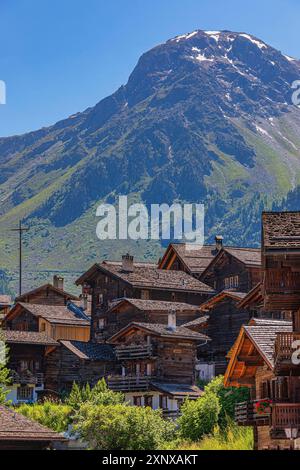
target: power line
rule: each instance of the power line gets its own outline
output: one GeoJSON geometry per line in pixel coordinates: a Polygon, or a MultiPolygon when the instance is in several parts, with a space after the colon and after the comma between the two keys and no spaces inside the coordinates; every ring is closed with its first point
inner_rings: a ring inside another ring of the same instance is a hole
{"type": "Polygon", "coordinates": [[[22,222],[20,219],[19,223],[19,227],[18,228],[10,229],[11,232],[18,232],[19,234],[19,296],[21,296],[22,292],[22,237],[23,233],[29,231],[29,228],[25,227],[22,226],[22,222]]]}

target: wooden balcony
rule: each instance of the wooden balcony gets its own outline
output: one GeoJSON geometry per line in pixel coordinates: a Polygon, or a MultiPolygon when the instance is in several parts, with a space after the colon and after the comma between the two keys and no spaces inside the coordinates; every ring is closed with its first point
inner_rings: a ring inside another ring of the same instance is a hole
{"type": "Polygon", "coordinates": [[[269,309],[278,310],[298,310],[300,302],[300,273],[289,270],[277,269],[267,269],[265,276],[264,286],[265,294],[265,307],[269,309]]]}
{"type": "Polygon", "coordinates": [[[236,405],[235,410],[235,420],[239,426],[269,425],[271,414],[271,410],[263,414],[256,413],[256,405],[257,401],[258,402],[262,400],[258,400],[256,401],[249,401],[240,403],[236,405]]]}
{"type": "Polygon", "coordinates": [[[292,360],[292,356],[296,349],[292,347],[293,343],[296,341],[300,341],[300,333],[278,333],[276,338],[275,345],[274,361],[275,363],[276,373],[280,375],[289,375],[289,372],[291,372],[295,375],[300,375],[300,364],[293,364],[292,360]]]}
{"type": "Polygon", "coordinates": [[[10,378],[11,378],[13,384],[30,385],[34,385],[37,387],[42,387],[44,383],[44,374],[40,373],[32,372],[28,371],[24,372],[18,372],[14,370],[12,370],[10,374],[10,378]]]}
{"type": "Polygon", "coordinates": [[[116,353],[117,358],[119,361],[124,360],[138,360],[151,358],[153,355],[153,350],[151,345],[129,345],[127,346],[122,346],[116,347],[115,351],[116,353]]]}
{"type": "Polygon", "coordinates": [[[145,391],[149,390],[150,385],[151,381],[155,380],[155,378],[151,376],[143,376],[129,375],[127,376],[112,376],[108,377],[107,382],[109,388],[114,391],[121,391],[125,392],[134,391],[145,391]]]}
{"type": "Polygon", "coordinates": [[[285,434],[284,430],[292,428],[298,428],[298,434],[300,430],[300,403],[292,404],[294,403],[285,403],[281,404],[277,403],[272,406],[271,431],[273,438],[284,438],[285,434]]]}

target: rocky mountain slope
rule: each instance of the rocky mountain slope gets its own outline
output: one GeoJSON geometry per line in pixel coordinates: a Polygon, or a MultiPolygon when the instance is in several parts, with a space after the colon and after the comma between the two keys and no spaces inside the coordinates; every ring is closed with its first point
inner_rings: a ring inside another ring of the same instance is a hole
{"type": "Polygon", "coordinates": [[[223,234],[227,243],[239,245],[258,245],[260,238],[260,211],[278,203],[300,184],[300,110],[292,104],[292,82],[300,78],[300,62],[283,54],[255,37],[242,33],[207,31],[197,31],[172,39],[154,48],[141,57],[127,84],[92,108],[68,118],[48,128],[20,136],[0,139],[0,267],[15,271],[17,257],[15,236],[6,231],[22,217],[31,229],[25,236],[26,267],[30,284],[35,282],[35,270],[44,271],[45,278],[51,270],[79,272],[101,257],[117,257],[127,249],[133,249],[138,256],[148,260],[159,255],[161,249],[159,243],[101,242],[96,238],[96,208],[101,201],[114,202],[119,195],[129,194],[131,200],[148,203],[204,202],[206,207],[206,233],[208,240],[217,232],[223,234]]]}

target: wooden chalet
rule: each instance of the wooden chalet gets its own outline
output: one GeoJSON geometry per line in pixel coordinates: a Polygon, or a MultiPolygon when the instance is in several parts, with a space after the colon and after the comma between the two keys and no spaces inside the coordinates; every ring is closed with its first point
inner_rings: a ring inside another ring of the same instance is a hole
{"type": "Polygon", "coordinates": [[[71,303],[67,306],[61,305],[54,306],[54,305],[33,304],[18,302],[10,311],[5,320],[5,328],[18,331],[32,331],[44,333],[55,340],[66,340],[89,341],[90,337],[90,320],[79,307],[73,305],[73,312],[71,303]]]}
{"type": "Polygon", "coordinates": [[[61,448],[67,444],[67,439],[55,432],[31,420],[10,408],[4,406],[0,406],[0,451],[7,450],[43,450],[61,448]]]}
{"type": "Polygon", "coordinates": [[[246,386],[250,388],[251,394],[251,401],[239,404],[236,409],[236,420],[239,425],[253,426],[255,433],[255,448],[259,450],[288,449],[295,446],[299,437],[300,421],[300,380],[299,367],[294,369],[293,374],[287,373],[287,369],[282,369],[289,361],[286,356],[291,357],[291,351],[283,357],[280,352],[279,342],[281,338],[289,338],[293,333],[292,323],[287,321],[267,319],[256,319],[251,321],[249,325],[243,327],[237,340],[230,354],[230,362],[225,377],[225,386],[246,386]],[[258,409],[260,402],[271,401],[264,412],[258,409]],[[291,429],[296,429],[292,443],[285,433],[291,429]],[[285,370],[284,375],[279,370],[285,370]]]}
{"type": "Polygon", "coordinates": [[[98,330],[102,330],[102,338],[107,339],[132,322],[156,323],[163,324],[168,324],[168,314],[172,311],[176,313],[178,325],[197,319],[201,313],[198,306],[185,303],[156,300],[132,299],[126,299],[116,300],[108,310],[99,316],[98,325],[98,330]]]}
{"type": "Polygon", "coordinates": [[[261,249],[246,248],[224,247],[218,253],[200,276],[200,280],[211,287],[218,292],[229,289],[247,293],[261,281],[261,249]]]}
{"type": "Polygon", "coordinates": [[[28,292],[25,293],[15,299],[15,302],[21,302],[33,304],[48,305],[67,305],[68,301],[81,302],[79,297],[69,293],[64,290],[64,279],[55,275],[53,279],[53,284],[48,283],[28,292]]]}
{"type": "Polygon", "coordinates": [[[103,327],[101,315],[106,312],[117,299],[127,298],[147,300],[156,300],[174,302],[187,303],[193,305],[199,305],[205,301],[214,294],[213,289],[186,273],[181,271],[168,271],[160,269],[154,266],[141,263],[134,263],[133,257],[129,255],[122,256],[122,263],[112,262],[104,262],[100,264],[96,264],[76,281],[76,285],[82,285],[84,293],[88,293],[92,295],[92,329],[91,336],[93,340],[101,339],[103,327]]]}
{"type": "Polygon", "coordinates": [[[119,366],[119,373],[108,378],[108,385],[113,390],[123,391],[131,404],[139,406],[150,406],[154,409],[162,408],[167,415],[177,414],[185,397],[196,398],[200,396],[202,392],[195,385],[195,366],[197,358],[197,347],[208,342],[209,338],[202,334],[176,325],[176,314],[170,313],[168,325],[143,323],[131,323],[117,333],[110,339],[110,343],[115,345],[115,351],[119,366]]]}
{"type": "Polygon", "coordinates": [[[37,401],[39,394],[43,392],[45,388],[45,364],[46,356],[58,346],[58,343],[44,333],[36,332],[14,331],[3,330],[4,341],[7,345],[9,350],[8,357],[8,369],[10,370],[11,384],[9,387],[9,393],[7,398],[14,404],[33,402],[37,401]]]}
{"type": "Polygon", "coordinates": [[[265,212],[262,216],[262,248],[263,270],[263,293],[265,310],[281,310],[298,311],[300,304],[300,212],[265,212]]]}
{"type": "Polygon", "coordinates": [[[186,327],[204,333],[212,340],[198,350],[198,362],[196,368],[201,379],[206,380],[210,380],[217,375],[224,374],[228,363],[226,357],[229,350],[232,346],[243,324],[247,324],[249,320],[249,312],[236,307],[246,294],[234,291],[223,291],[210,299],[205,303],[200,306],[201,316],[197,319],[184,325],[186,327]]]}
{"type": "Polygon", "coordinates": [[[191,250],[188,249],[186,244],[182,243],[170,243],[158,265],[159,269],[180,271],[184,271],[198,279],[218,253],[222,246],[222,237],[216,237],[216,245],[204,245],[203,247],[191,250]]]}
{"type": "Polygon", "coordinates": [[[261,282],[250,291],[248,293],[238,304],[237,307],[243,310],[248,310],[250,318],[269,318],[287,320],[292,320],[291,311],[283,311],[279,310],[275,311],[268,311],[265,309],[263,293],[263,286],[261,282]]]}
{"type": "Polygon", "coordinates": [[[262,215],[262,254],[263,276],[261,289],[252,295],[261,297],[265,311],[279,311],[290,314],[291,321],[264,319],[255,319],[247,326],[243,327],[237,340],[230,352],[230,360],[225,379],[226,385],[247,386],[251,388],[253,401],[238,405],[236,419],[240,425],[253,425],[255,430],[256,447],[260,449],[281,449],[300,448],[300,365],[299,361],[300,327],[300,286],[299,282],[300,268],[299,260],[300,246],[300,212],[274,213],[267,212],[262,215]]]}
{"type": "Polygon", "coordinates": [[[69,341],[59,340],[60,347],[52,351],[46,358],[45,377],[46,389],[57,393],[68,392],[70,391],[74,382],[83,385],[89,384],[93,387],[101,378],[106,377],[115,371],[116,367],[116,358],[113,347],[108,344],[100,344],[92,342],[69,341]]]}

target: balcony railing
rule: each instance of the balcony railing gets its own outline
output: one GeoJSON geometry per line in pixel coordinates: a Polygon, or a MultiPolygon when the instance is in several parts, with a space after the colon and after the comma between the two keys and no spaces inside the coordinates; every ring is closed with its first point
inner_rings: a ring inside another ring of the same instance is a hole
{"type": "Polygon", "coordinates": [[[42,373],[35,373],[37,372],[32,373],[29,371],[22,372],[18,372],[14,370],[13,369],[10,373],[10,377],[12,381],[13,384],[29,385],[35,385],[38,387],[42,387],[44,383],[44,374],[42,373]]]}
{"type": "Polygon", "coordinates": [[[272,417],[271,424],[273,429],[281,431],[287,428],[300,428],[300,404],[284,403],[286,404],[274,404],[272,407],[272,417]]]}
{"type": "MultiPolygon", "coordinates": [[[[283,333],[278,333],[276,337],[275,344],[275,354],[274,352],[275,366],[279,367],[282,365],[293,367],[294,366],[292,362],[292,356],[295,351],[295,348],[293,348],[293,343],[296,341],[300,341],[300,333],[289,333],[285,332],[283,333]]],[[[299,364],[298,367],[300,369],[299,364]]]]}
{"type": "Polygon", "coordinates": [[[126,346],[120,346],[115,348],[116,355],[118,360],[126,360],[141,359],[145,359],[150,358],[153,354],[153,350],[151,345],[130,345],[126,346]]]}
{"type": "Polygon", "coordinates": [[[268,424],[270,420],[271,410],[269,410],[261,414],[256,412],[256,404],[262,400],[257,400],[255,401],[249,401],[240,403],[236,405],[235,410],[235,421],[241,426],[252,426],[257,423],[264,424],[268,424]]]}
{"type": "Polygon", "coordinates": [[[114,391],[148,391],[151,381],[155,380],[155,378],[151,376],[140,376],[130,375],[128,376],[112,376],[108,377],[107,382],[109,388],[114,391]]]}

